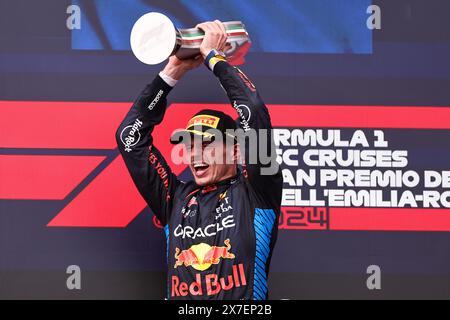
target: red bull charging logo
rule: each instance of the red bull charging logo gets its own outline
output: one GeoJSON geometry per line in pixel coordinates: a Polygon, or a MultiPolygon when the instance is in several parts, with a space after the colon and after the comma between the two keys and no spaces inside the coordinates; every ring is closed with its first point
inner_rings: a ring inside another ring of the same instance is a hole
{"type": "Polygon", "coordinates": [[[175,268],[183,265],[186,267],[190,266],[197,270],[202,271],[206,270],[213,264],[219,264],[222,259],[234,259],[235,255],[230,252],[231,248],[230,240],[226,239],[224,242],[225,246],[211,246],[205,243],[201,243],[193,246],[186,250],[181,250],[178,248],[175,249],[175,257],[176,261],[174,267],[175,268]]]}

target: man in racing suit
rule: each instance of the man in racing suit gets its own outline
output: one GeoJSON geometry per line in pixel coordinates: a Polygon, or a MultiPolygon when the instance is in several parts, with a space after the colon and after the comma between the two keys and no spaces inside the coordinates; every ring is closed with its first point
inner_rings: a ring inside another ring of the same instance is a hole
{"type": "MultiPolygon", "coordinates": [[[[263,174],[263,164],[258,161],[239,166],[236,161],[231,164],[214,163],[203,154],[214,142],[203,143],[199,146],[186,145],[191,157],[190,167],[195,181],[183,182],[178,180],[153,142],[152,133],[154,126],[162,122],[167,103],[165,98],[185,72],[199,66],[203,60],[219,80],[238,116],[237,125],[246,131],[265,129],[266,140],[272,143],[270,115],[251,81],[237,68],[230,65],[219,51],[226,46],[226,34],[222,24],[218,20],[197,25],[206,32],[200,51],[202,55],[193,59],[181,60],[172,56],[165,68],[140,94],[118,129],[116,136],[118,146],[133,180],[142,196],[164,227],[167,243],[168,273],[167,277],[168,299],[267,299],[269,266],[277,234],[281,198],[282,180],[278,165],[272,174],[263,174]]],[[[206,137],[204,129],[213,127],[222,130],[236,128],[236,122],[224,113],[212,110],[202,110],[190,120],[185,131],[206,137]]],[[[240,152],[233,148],[224,148],[235,159],[240,152]]],[[[251,148],[245,143],[245,161],[251,148]]]]}

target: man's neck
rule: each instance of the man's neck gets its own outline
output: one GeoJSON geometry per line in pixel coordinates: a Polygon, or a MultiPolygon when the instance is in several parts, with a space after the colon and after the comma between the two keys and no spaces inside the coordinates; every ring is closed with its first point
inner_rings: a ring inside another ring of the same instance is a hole
{"type": "Polygon", "coordinates": [[[236,169],[232,171],[231,172],[226,174],[220,178],[221,179],[209,185],[210,186],[223,183],[227,181],[231,180],[237,177],[239,173],[239,172],[236,167],[236,169]]]}

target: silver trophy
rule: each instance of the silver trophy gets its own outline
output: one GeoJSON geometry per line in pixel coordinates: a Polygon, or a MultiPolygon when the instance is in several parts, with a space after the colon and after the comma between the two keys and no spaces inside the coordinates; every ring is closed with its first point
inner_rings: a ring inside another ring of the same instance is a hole
{"type": "MultiPolygon", "coordinates": [[[[179,59],[185,59],[194,57],[200,54],[199,48],[204,36],[204,32],[198,28],[182,29],[177,29],[168,17],[160,13],[152,12],[144,15],[137,20],[132,29],[130,37],[130,42],[132,50],[137,59],[146,64],[153,65],[161,63],[172,55],[176,55],[179,59]]],[[[228,37],[227,44],[227,50],[224,52],[230,64],[239,65],[244,63],[244,57],[252,44],[244,24],[240,21],[223,22],[228,37]]]]}

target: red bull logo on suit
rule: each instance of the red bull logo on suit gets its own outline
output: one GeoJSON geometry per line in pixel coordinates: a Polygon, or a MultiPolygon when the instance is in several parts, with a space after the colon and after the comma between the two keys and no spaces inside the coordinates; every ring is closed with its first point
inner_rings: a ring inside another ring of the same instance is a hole
{"type": "Polygon", "coordinates": [[[242,286],[246,286],[247,282],[244,270],[244,264],[239,264],[237,265],[233,265],[232,270],[232,274],[222,277],[220,277],[216,274],[209,274],[203,275],[198,272],[195,276],[195,281],[189,283],[181,281],[178,276],[172,276],[171,289],[171,297],[192,295],[193,296],[201,296],[205,294],[209,296],[219,294],[222,290],[227,291],[242,286]]]}
{"type": "MultiPolygon", "coordinates": [[[[172,288],[171,293],[172,297],[176,296],[197,295],[203,295],[205,291],[207,295],[214,295],[223,290],[230,290],[234,287],[246,286],[247,282],[245,275],[243,264],[233,265],[231,275],[220,277],[216,274],[207,274],[203,276],[199,272],[195,276],[195,280],[191,283],[181,282],[178,276],[172,276],[172,288]]],[[[203,243],[192,245],[189,249],[183,250],[176,248],[175,257],[176,261],[174,267],[175,268],[183,266],[187,267],[191,267],[197,270],[202,271],[207,270],[211,265],[220,263],[222,259],[234,259],[235,255],[230,252],[231,248],[230,239],[224,241],[225,246],[213,246],[203,243]]]]}
{"type": "Polygon", "coordinates": [[[176,248],[175,258],[176,260],[174,267],[175,268],[183,265],[187,267],[192,267],[197,270],[202,271],[206,270],[213,264],[219,264],[221,259],[234,259],[235,255],[230,252],[231,247],[230,240],[226,239],[224,242],[225,246],[211,246],[205,243],[201,243],[193,246],[186,250],[181,250],[178,248],[176,248]]]}

